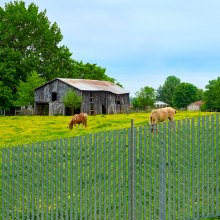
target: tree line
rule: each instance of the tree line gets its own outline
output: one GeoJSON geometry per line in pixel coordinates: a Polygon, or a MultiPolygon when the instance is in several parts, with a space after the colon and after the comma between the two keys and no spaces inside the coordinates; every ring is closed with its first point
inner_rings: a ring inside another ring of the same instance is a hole
{"type": "Polygon", "coordinates": [[[201,110],[208,111],[220,111],[220,76],[216,79],[209,81],[204,90],[198,88],[194,85],[190,83],[185,82],[181,82],[181,80],[175,76],[172,75],[167,77],[163,85],[161,85],[156,91],[153,87],[146,86],[139,91],[135,93],[135,97],[132,100],[132,104],[134,109],[145,109],[149,107],[153,107],[156,100],[163,101],[169,105],[181,109],[185,109],[190,104],[196,101],[203,101],[203,106],[202,104],[201,110]]]}

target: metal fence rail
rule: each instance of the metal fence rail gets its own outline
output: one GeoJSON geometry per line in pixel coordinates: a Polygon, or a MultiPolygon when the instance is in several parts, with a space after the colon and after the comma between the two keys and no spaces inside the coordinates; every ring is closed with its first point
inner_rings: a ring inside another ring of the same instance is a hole
{"type": "Polygon", "coordinates": [[[0,198],[1,204],[1,219],[69,219],[155,219],[197,219],[208,216],[220,216],[220,209],[219,178],[220,174],[219,161],[219,138],[220,134],[219,127],[219,115],[191,119],[187,119],[173,123],[166,123],[158,125],[158,131],[151,132],[147,126],[134,127],[132,122],[131,128],[107,132],[102,132],[81,137],[44,142],[10,148],[1,149],[1,184],[0,198]]]}

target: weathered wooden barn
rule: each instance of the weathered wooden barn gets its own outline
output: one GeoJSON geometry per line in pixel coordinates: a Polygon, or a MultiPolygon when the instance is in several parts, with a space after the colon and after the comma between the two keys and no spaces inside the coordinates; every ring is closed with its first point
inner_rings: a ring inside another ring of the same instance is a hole
{"type": "Polygon", "coordinates": [[[129,92],[128,92],[119,86],[107,81],[80,79],[54,78],[56,79],[50,81],[43,85],[35,89],[35,114],[40,115],[70,115],[70,109],[66,108],[63,102],[63,98],[66,92],[71,89],[75,91],[78,95],[82,97],[82,103],[80,109],[77,109],[75,113],[84,112],[90,115],[103,114],[113,114],[123,112],[128,112],[130,104],[129,96],[129,92]]]}

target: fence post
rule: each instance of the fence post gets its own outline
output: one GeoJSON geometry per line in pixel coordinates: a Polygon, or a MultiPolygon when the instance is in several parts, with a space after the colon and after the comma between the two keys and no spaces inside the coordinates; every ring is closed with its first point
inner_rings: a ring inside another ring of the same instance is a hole
{"type": "Polygon", "coordinates": [[[135,120],[131,119],[131,137],[130,154],[130,177],[131,191],[131,195],[130,200],[131,198],[130,204],[131,220],[135,220],[136,219],[135,216],[136,216],[135,213],[135,195],[135,153],[134,130],[134,121],[135,120]]]}

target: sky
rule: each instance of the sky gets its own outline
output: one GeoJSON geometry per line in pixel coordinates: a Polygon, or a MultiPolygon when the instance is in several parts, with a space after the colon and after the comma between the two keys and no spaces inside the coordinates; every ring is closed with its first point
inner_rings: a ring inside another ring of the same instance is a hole
{"type": "MultiPolygon", "coordinates": [[[[106,69],[106,74],[120,82],[123,86],[132,96],[143,87],[149,86],[155,89],[164,84],[167,77],[172,75],[177,77],[183,82],[191,83],[203,90],[210,80],[216,79],[220,74],[220,0],[138,0],[134,1],[124,0],[31,0],[24,0],[28,6],[32,1],[39,7],[39,11],[47,10],[46,15],[51,23],[56,22],[61,30],[63,37],[61,44],[67,46],[72,54],[73,59],[87,63],[96,64],[101,67],[106,69]]],[[[2,7],[10,0],[0,0],[0,6],[2,7]]]]}

